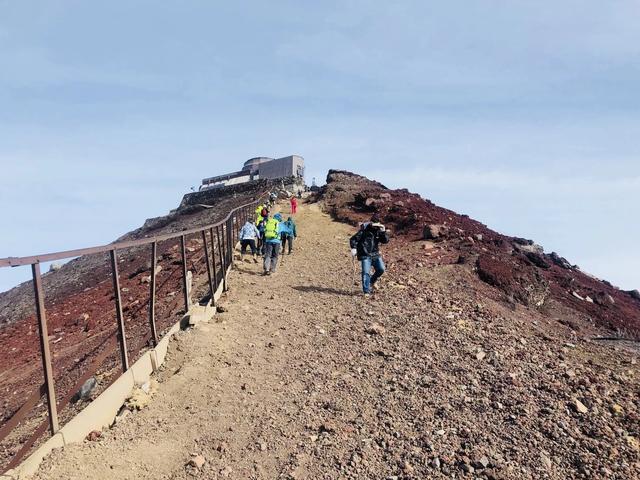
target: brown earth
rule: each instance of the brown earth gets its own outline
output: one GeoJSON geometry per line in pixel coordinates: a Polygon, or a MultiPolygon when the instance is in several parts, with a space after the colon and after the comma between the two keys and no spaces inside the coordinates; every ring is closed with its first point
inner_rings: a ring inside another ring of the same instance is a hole
{"type": "MultiPolygon", "coordinates": [[[[115,341],[116,319],[113,285],[107,254],[96,254],[80,257],[64,265],[60,270],[42,275],[55,385],[58,403],[76,393],[74,386],[101,353],[109,348],[112,352],[101,365],[97,373],[99,386],[94,395],[107,387],[120,371],[120,359],[115,341]]],[[[37,323],[34,312],[33,288],[29,281],[0,295],[0,426],[9,419],[43,382],[37,323]]],[[[238,188],[198,192],[196,205],[184,200],[180,208],[166,216],[147,220],[142,227],[118,239],[131,240],[177,232],[218,222],[235,208],[252,201],[273,186],[272,182],[260,181],[238,188]],[[205,208],[204,203],[214,208],[205,208]]],[[[124,249],[118,252],[120,280],[130,363],[135,361],[150,344],[151,333],[148,319],[149,289],[148,277],[151,269],[150,246],[124,249]]],[[[184,312],[181,257],[177,239],[158,243],[158,265],[161,269],[157,275],[156,306],[157,329],[160,334],[174,324],[184,312]]],[[[18,429],[0,443],[0,472],[44,418],[45,405],[41,402],[18,429]]],[[[194,281],[194,299],[200,299],[207,293],[203,243],[199,235],[190,235],[186,239],[187,267],[192,273],[194,281]]],[[[77,404],[61,411],[61,424],[66,423],[83,405],[77,404]]],[[[220,259],[216,256],[217,272],[221,271],[220,259]]]]}
{"type": "MultiPolygon", "coordinates": [[[[171,345],[168,361],[157,377],[160,387],[147,408],[129,415],[94,440],[54,452],[41,467],[36,479],[185,479],[190,478],[289,479],[530,478],[638,478],[640,474],[640,388],[637,353],[598,343],[543,311],[505,298],[504,291],[478,279],[475,260],[459,262],[460,251],[447,242],[421,241],[397,233],[384,251],[389,269],[372,299],[361,296],[352,279],[353,272],[347,242],[354,228],[334,221],[313,204],[304,206],[298,216],[299,238],[293,255],[285,257],[276,276],[261,277],[259,266],[244,262],[231,273],[231,290],[223,301],[227,310],[214,321],[180,333],[171,345]]],[[[571,306],[551,297],[548,301],[555,315],[581,322],[571,306]]],[[[334,198],[327,208],[350,221],[366,216],[364,212],[353,213],[334,198]]],[[[583,328],[596,333],[600,327],[592,324],[583,328]]]]}

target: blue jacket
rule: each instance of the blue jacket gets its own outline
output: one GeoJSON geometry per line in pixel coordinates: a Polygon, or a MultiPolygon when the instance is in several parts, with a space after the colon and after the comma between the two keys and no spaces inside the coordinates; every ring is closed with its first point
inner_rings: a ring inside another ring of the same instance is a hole
{"type": "Polygon", "coordinates": [[[286,220],[288,221],[282,223],[282,234],[286,234],[288,236],[293,236],[294,238],[297,237],[297,234],[295,222],[292,220],[286,220]]]}
{"type": "Polygon", "coordinates": [[[241,229],[239,233],[239,238],[242,240],[248,240],[255,239],[260,236],[260,233],[255,225],[251,222],[247,222],[241,229]]]}

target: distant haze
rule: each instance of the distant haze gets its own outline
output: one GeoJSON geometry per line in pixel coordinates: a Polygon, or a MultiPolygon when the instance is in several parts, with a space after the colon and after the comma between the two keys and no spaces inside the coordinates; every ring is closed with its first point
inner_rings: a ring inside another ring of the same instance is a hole
{"type": "MultiPolygon", "coordinates": [[[[640,287],[640,254],[638,250],[640,190],[640,5],[639,1],[505,1],[477,0],[381,2],[150,2],[30,2],[0,2],[0,204],[3,226],[0,238],[0,258],[106,243],[142,224],[145,218],[163,214],[177,205],[182,195],[206,177],[238,169],[248,157],[299,154],[306,158],[308,183],[314,175],[322,184],[328,168],[351,169],[395,188],[406,187],[443,206],[468,215],[503,233],[535,239],[549,251],[555,250],[585,270],[627,289],[640,287]]],[[[28,269],[0,269],[0,291],[30,277],[28,269]]]]}

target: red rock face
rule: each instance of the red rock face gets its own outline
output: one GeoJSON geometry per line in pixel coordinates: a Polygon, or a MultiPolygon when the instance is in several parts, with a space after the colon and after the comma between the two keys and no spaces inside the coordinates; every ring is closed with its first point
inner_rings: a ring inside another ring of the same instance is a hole
{"type": "Polygon", "coordinates": [[[630,292],[621,291],[610,284],[585,274],[556,253],[546,254],[532,241],[500,234],[477,221],[441,207],[404,189],[391,190],[379,183],[349,172],[330,170],[327,183],[320,194],[327,210],[337,219],[355,225],[368,219],[376,213],[393,233],[394,241],[398,243],[419,241],[425,239],[442,244],[441,254],[430,257],[423,262],[445,262],[472,265],[479,279],[501,291],[506,301],[544,310],[553,302],[558,302],[586,321],[617,334],[640,339],[640,301],[630,292]]]}
{"type": "MultiPolygon", "coordinates": [[[[58,400],[70,394],[70,389],[106,347],[114,351],[102,364],[98,372],[101,390],[120,372],[120,358],[114,338],[117,329],[112,278],[107,254],[97,254],[74,259],[55,272],[44,274],[43,282],[49,337],[53,359],[53,370],[58,400]]],[[[38,333],[31,282],[27,282],[0,295],[0,424],[1,426],[43,382],[38,333]]],[[[122,304],[130,364],[150,345],[149,304],[150,247],[136,247],[118,252],[122,304]]],[[[147,220],[144,226],[119,238],[128,240],[169,233],[211,224],[223,219],[232,209],[249,202],[272,185],[262,182],[231,190],[226,197],[222,191],[211,191],[213,208],[207,209],[189,204],[166,216],[147,220]]],[[[156,325],[159,335],[179,319],[183,309],[182,264],[177,240],[169,240],[158,245],[158,266],[156,300],[156,325]]],[[[192,272],[194,281],[194,302],[208,293],[202,236],[192,235],[187,238],[187,268],[192,272]]],[[[0,447],[0,466],[11,456],[3,453],[4,442],[0,447]]],[[[64,423],[73,413],[65,410],[61,415],[64,423]]],[[[206,203],[207,199],[204,194],[197,198],[206,203]]],[[[217,272],[221,268],[217,257],[217,272]]]]}

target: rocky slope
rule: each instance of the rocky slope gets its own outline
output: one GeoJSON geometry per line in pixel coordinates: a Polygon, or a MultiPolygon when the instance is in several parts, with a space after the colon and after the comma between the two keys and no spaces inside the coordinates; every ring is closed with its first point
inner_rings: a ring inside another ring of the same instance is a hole
{"type": "MultiPolygon", "coordinates": [[[[276,276],[260,277],[260,264],[238,263],[230,278],[231,290],[223,300],[226,311],[212,322],[181,333],[170,348],[169,362],[158,375],[159,390],[146,409],[129,414],[108,430],[82,444],[55,452],[45,462],[36,479],[83,479],[89,476],[107,479],[387,479],[628,479],[640,477],[640,395],[637,354],[589,341],[537,308],[506,301],[503,291],[480,280],[472,262],[456,262],[460,251],[441,242],[395,235],[383,251],[390,267],[373,297],[365,298],[354,283],[348,241],[355,228],[333,221],[315,204],[303,206],[297,218],[300,236],[292,256],[285,257],[276,276]]],[[[330,208],[354,221],[365,214],[334,198],[330,208]]],[[[346,176],[345,189],[355,181],[346,176]]]]}
{"type": "Polygon", "coordinates": [[[542,247],[530,240],[502,235],[468,217],[440,207],[406,190],[390,190],[379,183],[348,172],[331,170],[328,175],[327,182],[320,196],[335,219],[353,224],[367,220],[374,213],[378,213],[383,221],[393,229],[399,242],[411,242],[423,239],[433,240],[438,247],[438,254],[421,259],[424,264],[469,264],[480,280],[494,287],[504,301],[537,309],[580,332],[599,332],[609,336],[640,339],[640,294],[637,290],[623,291],[582,271],[557,253],[545,253],[542,247]]]}

